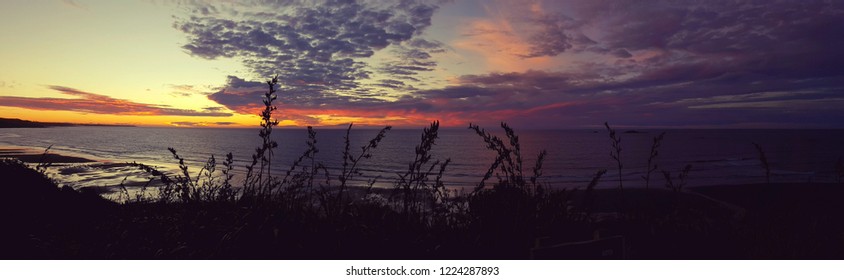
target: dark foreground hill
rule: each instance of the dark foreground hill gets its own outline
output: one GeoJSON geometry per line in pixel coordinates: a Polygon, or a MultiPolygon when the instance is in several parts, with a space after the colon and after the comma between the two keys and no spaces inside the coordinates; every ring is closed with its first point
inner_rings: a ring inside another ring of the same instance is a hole
{"type": "Polygon", "coordinates": [[[3,160],[0,164],[0,205],[3,211],[0,258],[8,259],[450,259],[605,258],[664,259],[844,259],[844,205],[838,202],[844,193],[840,186],[831,185],[783,184],[696,188],[699,193],[658,190],[596,190],[592,193],[569,191],[532,204],[521,194],[510,192],[489,192],[472,198],[465,212],[449,217],[450,223],[425,223],[403,216],[395,209],[363,196],[349,202],[348,210],[341,216],[327,216],[282,203],[259,204],[223,202],[161,203],[151,202],[116,203],[93,194],[58,186],[53,180],[15,160],[3,160]],[[602,240],[619,241],[607,249],[602,240]]]}

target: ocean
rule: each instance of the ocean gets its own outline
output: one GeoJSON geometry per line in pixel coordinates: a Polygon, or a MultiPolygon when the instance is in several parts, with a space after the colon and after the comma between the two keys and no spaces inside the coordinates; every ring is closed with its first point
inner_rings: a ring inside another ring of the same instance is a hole
{"type": "MultiPolygon", "coordinates": [[[[765,173],[753,143],[758,143],[764,150],[771,167],[771,182],[835,182],[835,163],[844,153],[844,130],[638,130],[634,134],[620,129],[623,168],[621,172],[625,187],[645,187],[644,176],[653,138],[665,131],[665,136],[655,161],[661,170],[670,171],[675,177],[686,164],[692,165],[687,181],[687,186],[758,183],[765,183],[765,173]]],[[[136,162],[175,171],[178,165],[166,148],[171,147],[184,157],[193,172],[197,172],[211,155],[215,155],[219,170],[227,152],[233,153],[236,164],[235,172],[242,175],[260,141],[257,129],[125,127],[80,127],[8,128],[0,129],[0,146],[18,146],[42,150],[52,145],[51,151],[58,154],[79,156],[94,159],[99,163],[58,164],[51,168],[51,175],[73,187],[113,187],[126,180],[136,187],[149,176],[121,163],[136,162]]],[[[547,153],[540,181],[553,188],[585,188],[597,170],[608,169],[598,188],[618,187],[618,168],[610,155],[611,141],[606,130],[515,130],[519,137],[526,177],[531,174],[537,154],[544,149],[547,153]]],[[[440,129],[439,137],[433,150],[433,159],[452,159],[443,179],[447,187],[464,188],[476,186],[496,156],[487,150],[482,138],[469,129],[440,129]]],[[[362,175],[355,178],[356,184],[363,184],[377,177],[375,187],[391,188],[400,174],[404,173],[413,159],[415,146],[420,144],[421,129],[391,129],[369,159],[364,159],[359,165],[362,175]]],[[[273,159],[275,174],[282,175],[306,148],[307,133],[305,129],[275,129],[272,136],[279,144],[273,159]]],[[[317,162],[322,162],[336,178],[342,166],[345,129],[317,129],[317,162]]],[[[353,128],[350,135],[351,153],[356,156],[361,149],[379,130],[369,128],[353,128]]],[[[665,188],[665,180],[661,172],[651,174],[651,188],[665,188]]],[[[503,129],[488,126],[487,131],[503,136],[503,129]]]]}

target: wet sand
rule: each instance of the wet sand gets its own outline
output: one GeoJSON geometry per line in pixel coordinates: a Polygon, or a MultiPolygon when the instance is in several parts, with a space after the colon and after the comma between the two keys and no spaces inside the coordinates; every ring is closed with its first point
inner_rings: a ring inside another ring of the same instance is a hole
{"type": "Polygon", "coordinates": [[[40,162],[49,163],[91,163],[96,161],[89,159],[80,157],[57,154],[51,152],[45,155],[43,152],[38,152],[32,149],[18,148],[0,148],[0,158],[13,158],[28,163],[42,163],[40,162]]]}
{"type": "Polygon", "coordinates": [[[114,193],[120,191],[122,186],[128,188],[132,192],[137,189],[148,185],[149,178],[146,174],[129,163],[121,162],[105,162],[79,156],[72,156],[55,153],[51,150],[45,155],[43,150],[26,147],[7,146],[0,148],[0,159],[6,158],[15,159],[30,164],[49,163],[50,165],[46,172],[64,184],[72,187],[77,190],[86,189],[95,193],[102,194],[114,193]]]}

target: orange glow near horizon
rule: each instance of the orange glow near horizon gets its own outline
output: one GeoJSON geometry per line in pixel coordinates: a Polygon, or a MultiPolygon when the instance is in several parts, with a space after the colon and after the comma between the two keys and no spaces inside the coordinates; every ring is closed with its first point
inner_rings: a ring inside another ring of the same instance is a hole
{"type": "MultiPolygon", "coordinates": [[[[194,127],[229,127],[233,128],[254,127],[258,126],[261,118],[256,114],[243,114],[235,113],[229,117],[195,117],[148,115],[125,115],[99,114],[53,110],[35,110],[0,106],[0,118],[16,118],[30,121],[84,124],[125,125],[141,126],[194,127]]],[[[438,120],[443,127],[461,127],[467,125],[471,121],[461,114],[453,113],[426,113],[410,111],[377,111],[355,110],[309,110],[279,108],[274,114],[279,123],[279,127],[303,127],[307,126],[324,127],[329,127],[353,123],[360,126],[382,126],[389,125],[397,127],[421,127],[438,120]]],[[[516,112],[499,112],[510,115],[516,112]]]]}

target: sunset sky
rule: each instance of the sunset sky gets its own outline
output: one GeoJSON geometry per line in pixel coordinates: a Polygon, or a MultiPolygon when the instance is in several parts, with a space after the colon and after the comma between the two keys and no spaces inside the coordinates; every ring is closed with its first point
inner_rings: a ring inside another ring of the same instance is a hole
{"type": "Polygon", "coordinates": [[[604,1],[456,0],[198,1],[28,1],[8,0],[0,2],[0,117],[40,121],[168,126],[256,126],[265,80],[277,74],[281,83],[277,117],[282,125],[331,126],[346,123],[418,127],[436,119],[448,126],[464,127],[470,122],[488,125],[505,121],[518,128],[572,128],[601,126],[605,121],[621,126],[642,127],[761,128],[844,128],[844,1],[604,1]]]}

